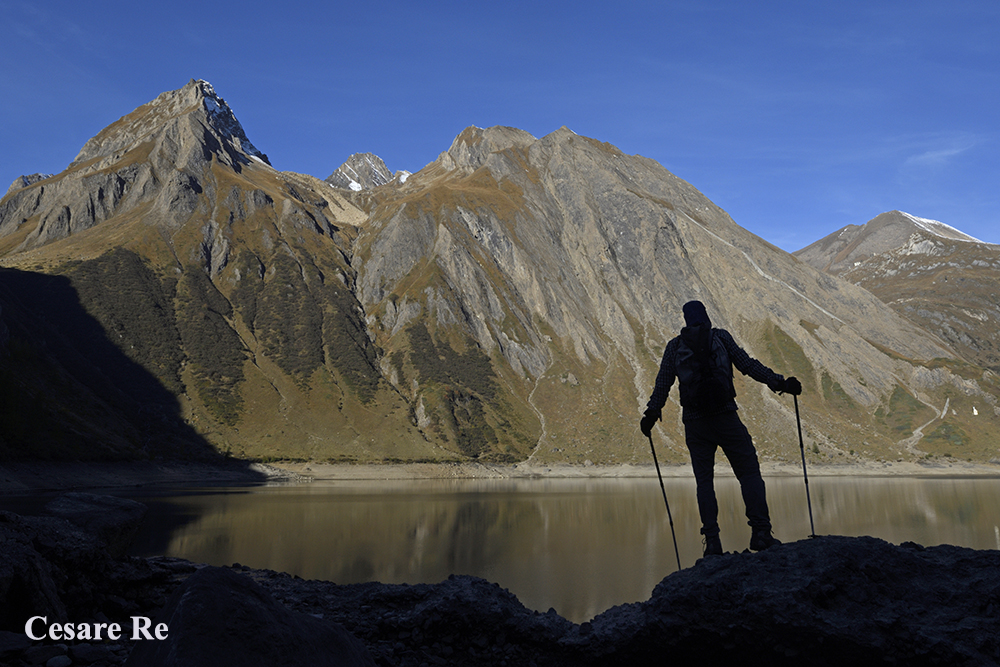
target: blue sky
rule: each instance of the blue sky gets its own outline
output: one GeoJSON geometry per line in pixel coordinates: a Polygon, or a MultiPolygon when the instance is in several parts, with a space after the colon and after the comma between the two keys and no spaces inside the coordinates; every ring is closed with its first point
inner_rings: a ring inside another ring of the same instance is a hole
{"type": "Polygon", "coordinates": [[[540,137],[562,126],[655,160],[702,191],[744,227],[785,250],[794,251],[847,224],[860,224],[892,208],[944,222],[987,242],[1000,242],[1000,2],[990,1],[806,1],[576,2],[351,2],[107,2],[0,0],[5,36],[0,42],[0,194],[19,174],[62,171],[90,137],[136,107],[195,78],[205,78],[229,102],[253,143],[268,155],[275,168],[326,177],[352,153],[370,151],[382,157],[390,169],[416,171],[436,158],[466,126],[512,125],[540,137]]]}

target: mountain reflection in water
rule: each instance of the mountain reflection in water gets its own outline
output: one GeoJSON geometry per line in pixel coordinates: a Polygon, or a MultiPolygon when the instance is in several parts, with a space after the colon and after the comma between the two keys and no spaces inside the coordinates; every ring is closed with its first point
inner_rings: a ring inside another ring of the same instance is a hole
{"type": "MultiPolygon", "coordinates": [[[[215,565],[244,564],[342,584],[376,581],[387,583],[437,583],[452,574],[477,575],[512,591],[526,607],[544,612],[551,607],[568,619],[580,623],[614,605],[648,599],[654,586],[676,569],[669,523],[656,478],[624,479],[343,481],[290,486],[189,490],[136,498],[151,508],[131,553],[135,555],[168,555],[215,565]]],[[[820,477],[809,480],[817,534],[870,535],[895,543],[913,541],[924,545],[951,544],[981,549],[1000,549],[1000,480],[979,478],[870,478],[820,477]]],[[[808,538],[809,520],[802,478],[766,478],[775,535],[784,542],[808,538]]],[[[665,479],[683,566],[694,565],[702,550],[693,479],[665,479]]],[[[717,479],[723,547],[728,552],[747,548],[750,533],[735,479],[717,479]]]]}

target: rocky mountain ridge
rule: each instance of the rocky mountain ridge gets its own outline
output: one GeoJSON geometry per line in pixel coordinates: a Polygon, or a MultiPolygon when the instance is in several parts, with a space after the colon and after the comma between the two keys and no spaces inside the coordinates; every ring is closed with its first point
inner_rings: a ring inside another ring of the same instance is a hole
{"type": "MultiPolygon", "coordinates": [[[[515,128],[466,128],[437,159],[415,174],[358,190],[271,168],[209,84],[192,80],[185,88],[162,95],[97,134],[65,172],[12,191],[0,203],[0,295],[13,337],[26,342],[71,312],[106,333],[118,359],[99,373],[108,379],[88,413],[117,402],[127,376],[146,375],[167,392],[140,402],[127,422],[142,433],[142,414],[154,410],[197,434],[207,450],[254,458],[289,457],[337,461],[454,460],[624,463],[647,460],[648,448],[635,428],[666,341],[681,327],[680,305],[693,298],[704,300],[716,325],[730,329],[748,351],[779,372],[801,378],[810,456],[831,461],[951,455],[986,461],[997,455],[987,434],[999,421],[997,376],[960,358],[948,343],[893,311],[868,291],[816,270],[746,231],[702,194],[657,163],[562,128],[540,139],[515,128]],[[68,307],[46,310],[46,275],[65,281],[68,307]],[[39,298],[24,299],[26,282],[39,298]]],[[[766,460],[798,457],[791,403],[738,376],[741,407],[766,460]]],[[[63,340],[59,353],[40,356],[52,373],[93,389],[94,374],[65,360],[81,352],[77,341],[63,340]]],[[[671,397],[661,426],[662,461],[686,458],[676,396],[671,397]]],[[[38,404],[51,423],[73,423],[83,444],[112,421],[112,407],[99,430],[73,410],[38,404]]],[[[27,342],[6,363],[15,375],[26,374],[38,349],[27,342]]],[[[138,444],[133,434],[115,452],[162,452],[163,443],[138,444]]],[[[22,394],[39,396],[50,387],[41,380],[19,379],[22,394]]]]}
{"type": "Polygon", "coordinates": [[[816,268],[837,275],[842,275],[874,255],[899,248],[907,244],[914,234],[929,239],[988,245],[942,222],[918,217],[898,210],[883,213],[862,225],[848,225],[797,251],[793,254],[816,268]]]}
{"type": "Polygon", "coordinates": [[[893,211],[878,216],[864,225],[844,228],[793,254],[817,268],[837,275],[870,291],[902,315],[937,336],[968,361],[1000,373],[1000,331],[995,324],[1000,318],[1000,246],[984,243],[944,224],[893,211]]]}

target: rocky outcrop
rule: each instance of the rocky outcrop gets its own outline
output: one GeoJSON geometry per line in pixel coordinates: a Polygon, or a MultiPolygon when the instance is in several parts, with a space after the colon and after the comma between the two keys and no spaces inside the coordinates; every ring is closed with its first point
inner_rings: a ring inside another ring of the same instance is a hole
{"type": "Polygon", "coordinates": [[[5,194],[8,195],[15,191],[34,184],[39,181],[44,180],[53,176],[53,174],[49,174],[35,173],[36,174],[23,175],[14,180],[5,194]]]}
{"type": "Polygon", "coordinates": [[[56,619],[66,620],[66,609],[60,595],[56,581],[59,577],[55,566],[36,549],[37,528],[17,515],[4,511],[0,515],[0,541],[3,547],[0,553],[0,598],[4,603],[0,608],[0,630],[11,632],[22,631],[26,620],[36,614],[48,615],[56,619]]]}
{"type": "Polygon", "coordinates": [[[321,667],[374,667],[374,662],[365,647],[338,624],[325,621],[310,615],[292,611],[282,605],[250,578],[226,568],[206,567],[195,573],[176,589],[155,622],[169,628],[169,633],[164,640],[138,642],[125,665],[137,667],[216,667],[227,664],[249,667],[296,667],[302,665],[321,667]]]}
{"type": "Polygon", "coordinates": [[[700,560],[695,567],[673,574],[658,585],[647,602],[616,608],[595,618],[586,643],[595,654],[605,653],[633,664],[653,663],[653,656],[666,652],[680,659],[718,664],[725,659],[748,664],[802,664],[819,665],[870,664],[990,664],[1000,659],[1000,640],[992,629],[1000,602],[1000,579],[990,571],[1000,554],[947,546],[925,548],[910,542],[897,546],[874,538],[826,536],[773,548],[755,555],[735,554],[700,560]]]}
{"type": "Polygon", "coordinates": [[[115,558],[123,556],[139,529],[146,514],[146,507],[140,503],[123,498],[80,492],[70,492],[63,494],[46,505],[46,510],[54,516],[65,519],[98,538],[109,555],[115,558]]]}
{"type": "Polygon", "coordinates": [[[285,575],[259,572],[264,586],[291,607],[338,621],[367,644],[380,663],[397,665],[442,664],[605,665],[713,664],[841,666],[845,664],[970,665],[995,664],[1000,658],[1000,641],[995,632],[995,618],[1000,605],[1000,553],[945,546],[926,548],[910,543],[898,546],[877,539],[826,536],[779,546],[758,554],[734,553],[704,559],[663,579],[647,601],[615,607],[583,624],[570,623],[556,614],[526,610],[508,591],[474,577],[453,577],[439,584],[418,586],[370,584],[338,586],[323,582],[301,581],[285,575]]]}
{"type": "Polygon", "coordinates": [[[50,622],[91,619],[98,615],[111,615],[138,609],[138,605],[125,598],[136,599],[142,586],[156,577],[146,561],[121,557],[145,514],[145,506],[126,499],[84,493],[70,492],[52,501],[44,515],[25,517],[9,512],[0,512],[0,597],[5,601],[0,610],[0,630],[15,632],[23,631],[26,620],[35,615],[49,616],[50,622]]]}

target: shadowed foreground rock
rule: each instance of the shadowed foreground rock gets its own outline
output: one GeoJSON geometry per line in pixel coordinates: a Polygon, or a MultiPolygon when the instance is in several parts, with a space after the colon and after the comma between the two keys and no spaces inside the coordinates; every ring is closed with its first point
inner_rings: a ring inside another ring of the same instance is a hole
{"type": "Polygon", "coordinates": [[[730,555],[702,560],[694,567],[670,576],[655,588],[648,602],[614,608],[594,619],[588,643],[591,656],[612,655],[631,664],[651,664],[659,656],[704,660],[739,659],[741,664],[789,664],[832,665],[859,664],[997,664],[1000,660],[1000,552],[943,546],[926,549],[910,542],[898,547],[871,537],[850,538],[830,536],[781,546],[755,555],[730,555]]]}
{"type": "Polygon", "coordinates": [[[118,497],[81,492],[67,492],[46,505],[47,512],[67,520],[102,540],[109,555],[115,558],[123,556],[141,525],[147,510],[146,506],[138,502],[118,497]]]}
{"type": "Polygon", "coordinates": [[[175,591],[157,621],[169,627],[169,635],[164,641],[144,641],[137,643],[125,665],[132,667],[218,667],[222,665],[239,665],[243,667],[296,667],[300,665],[315,667],[374,667],[375,663],[363,645],[339,625],[292,611],[279,603],[251,579],[226,568],[206,567],[197,572],[175,591]]]}
{"type": "Polygon", "coordinates": [[[0,514],[0,665],[45,664],[33,660],[59,650],[75,664],[121,665],[131,651],[129,665],[326,664],[525,666],[741,664],[745,665],[1000,665],[1000,552],[944,546],[925,548],[910,542],[897,546],[875,538],[822,537],[781,545],[757,554],[729,554],[705,559],[662,580],[647,601],[613,607],[587,623],[575,625],[552,611],[544,614],[525,608],[512,593],[480,578],[458,575],[433,585],[338,584],[239,566],[212,569],[172,558],[112,558],[102,551],[101,542],[63,519],[0,514]],[[65,643],[21,641],[24,615],[44,613],[76,623],[102,619],[123,622],[138,614],[169,624],[169,642],[65,643]],[[365,648],[353,649],[350,634],[365,648]]]}
{"type": "Polygon", "coordinates": [[[380,665],[448,664],[453,665],[621,665],[707,664],[774,665],[1000,665],[1000,553],[947,546],[924,548],[911,542],[899,547],[878,539],[830,536],[783,545],[757,554],[732,554],[699,560],[694,566],[668,576],[654,590],[648,601],[615,607],[578,626],[553,613],[543,614],[527,610],[508,592],[478,578],[454,577],[437,585],[419,586],[368,584],[337,586],[269,573],[267,587],[292,607],[339,621],[372,649],[380,665]]]}

